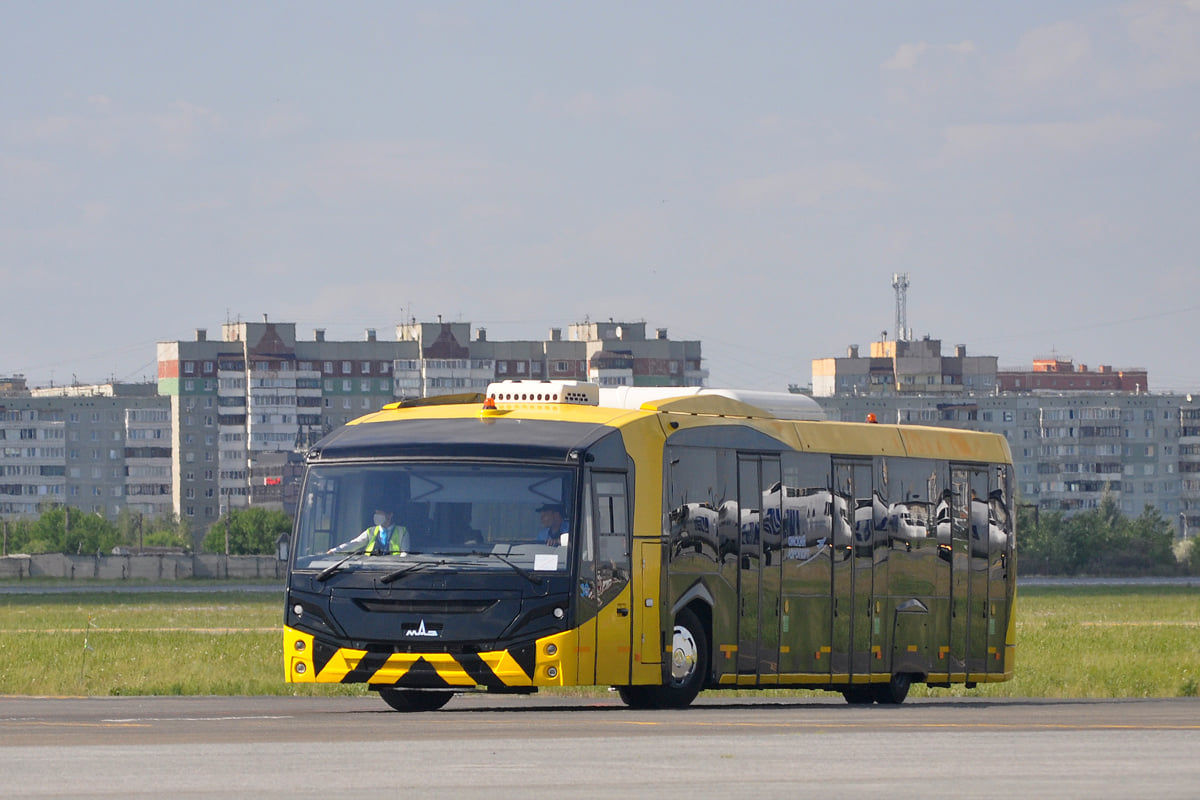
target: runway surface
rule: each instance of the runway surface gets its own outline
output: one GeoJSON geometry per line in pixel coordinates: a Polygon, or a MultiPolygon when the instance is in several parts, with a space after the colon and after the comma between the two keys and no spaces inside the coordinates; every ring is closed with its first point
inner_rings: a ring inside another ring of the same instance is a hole
{"type": "Polygon", "coordinates": [[[392,713],[378,698],[193,697],[77,698],[0,697],[0,783],[5,798],[332,798],[346,796],[501,798],[531,797],[707,797],[1066,798],[1193,798],[1200,795],[1200,701],[1194,698],[1109,701],[956,699],[910,701],[899,707],[848,706],[837,697],[789,700],[713,695],[682,711],[630,711],[614,696],[591,699],[460,695],[441,711],[421,714],[392,713]]]}

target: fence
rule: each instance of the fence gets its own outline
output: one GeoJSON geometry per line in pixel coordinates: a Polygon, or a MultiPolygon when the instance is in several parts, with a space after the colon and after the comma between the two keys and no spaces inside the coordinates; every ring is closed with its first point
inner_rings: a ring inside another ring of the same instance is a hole
{"type": "Polygon", "coordinates": [[[287,565],[275,557],[262,555],[228,556],[221,554],[178,555],[174,554],[98,555],[37,554],[33,555],[12,555],[0,557],[0,579],[63,578],[78,580],[180,580],[196,578],[223,579],[284,579],[287,565]]]}

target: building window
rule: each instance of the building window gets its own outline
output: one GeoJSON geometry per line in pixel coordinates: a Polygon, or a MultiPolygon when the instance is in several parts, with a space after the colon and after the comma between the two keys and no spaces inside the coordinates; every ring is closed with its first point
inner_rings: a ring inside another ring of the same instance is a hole
{"type": "Polygon", "coordinates": [[[341,364],[341,370],[343,375],[347,375],[352,374],[352,363],[349,361],[342,361],[341,364]]]}
{"type": "Polygon", "coordinates": [[[363,375],[369,375],[371,372],[371,366],[369,361],[363,361],[360,365],[361,371],[363,375]]]}

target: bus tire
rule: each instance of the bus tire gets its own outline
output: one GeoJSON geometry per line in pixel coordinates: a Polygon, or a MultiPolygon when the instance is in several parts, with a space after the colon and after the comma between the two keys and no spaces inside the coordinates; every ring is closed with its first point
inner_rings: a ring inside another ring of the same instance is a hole
{"type": "Polygon", "coordinates": [[[707,678],[709,656],[707,634],[701,622],[689,608],[680,609],[674,624],[671,669],[666,685],[657,686],[629,686],[617,688],[621,698],[630,708],[684,708],[691,703],[703,687],[707,678]]]}
{"type": "Polygon", "coordinates": [[[888,683],[872,684],[872,692],[875,702],[886,705],[899,705],[905,700],[913,677],[907,673],[897,673],[892,675],[888,683]]]}
{"type": "Polygon", "coordinates": [[[866,684],[857,684],[842,689],[842,693],[847,703],[852,705],[869,704],[874,701],[872,687],[866,684]]]}
{"type": "Polygon", "coordinates": [[[414,712],[435,711],[446,705],[453,696],[453,692],[443,691],[429,691],[407,690],[385,687],[378,690],[381,697],[392,709],[402,712],[414,712]]]}

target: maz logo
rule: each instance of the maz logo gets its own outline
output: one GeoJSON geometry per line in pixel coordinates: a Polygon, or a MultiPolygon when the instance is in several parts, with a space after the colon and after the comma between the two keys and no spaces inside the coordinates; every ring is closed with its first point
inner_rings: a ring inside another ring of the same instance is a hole
{"type": "Polygon", "coordinates": [[[423,619],[417,627],[409,627],[404,629],[404,635],[408,637],[436,637],[440,636],[438,628],[442,626],[430,626],[428,629],[423,619]]]}

